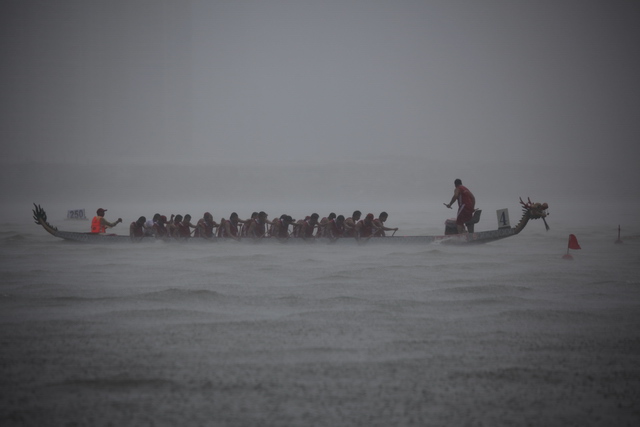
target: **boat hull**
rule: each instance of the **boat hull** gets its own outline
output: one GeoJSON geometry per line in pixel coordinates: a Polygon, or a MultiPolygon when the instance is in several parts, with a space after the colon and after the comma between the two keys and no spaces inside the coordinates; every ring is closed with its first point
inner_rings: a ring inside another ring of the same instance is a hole
{"type": "Polygon", "coordinates": [[[509,237],[514,235],[513,229],[485,231],[467,234],[431,236],[397,236],[373,237],[368,239],[342,238],[333,240],[326,238],[312,238],[308,239],[296,238],[281,239],[273,237],[266,237],[258,239],[244,238],[238,240],[227,238],[218,238],[208,239],[198,238],[176,239],[171,238],[163,239],[158,239],[154,237],[137,238],[133,240],[128,236],[111,234],[100,234],[84,233],[54,230],[51,234],[56,237],[69,241],[92,244],[107,244],[151,242],[158,241],[182,243],[223,243],[227,242],[245,244],[260,244],[264,243],[285,244],[327,244],[336,245],[351,244],[372,245],[385,244],[408,245],[423,245],[435,243],[448,244],[473,244],[486,243],[509,237]]]}

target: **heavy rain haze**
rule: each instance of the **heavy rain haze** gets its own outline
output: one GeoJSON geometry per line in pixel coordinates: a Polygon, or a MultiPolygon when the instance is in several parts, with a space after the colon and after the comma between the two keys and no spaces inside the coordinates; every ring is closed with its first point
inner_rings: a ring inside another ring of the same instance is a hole
{"type": "Polygon", "coordinates": [[[162,0],[4,0],[0,2],[0,139],[0,425],[309,426],[625,426],[640,425],[640,201],[637,139],[640,132],[640,2],[609,0],[334,0],[248,1],[162,0]],[[293,216],[387,212],[395,238],[336,239],[188,239],[88,236],[90,221],[64,219],[68,209],[85,209],[90,220],[99,208],[107,208],[106,220],[124,222],[106,233],[126,235],[139,216],[190,214],[194,223],[208,210],[216,221],[234,211],[245,220],[254,210],[293,216]],[[474,234],[437,239],[405,237],[442,235],[445,220],[457,214],[442,205],[451,200],[456,177],[469,187],[483,212],[474,234]],[[521,213],[518,197],[549,203],[549,217],[536,221],[521,213]],[[50,224],[73,234],[49,233],[30,219],[33,201],[45,208],[50,224]],[[496,232],[496,209],[509,208],[512,229],[496,232]],[[514,236],[477,246],[479,235],[514,236]],[[93,240],[88,245],[63,240],[64,235],[93,240]],[[620,225],[623,244],[613,244],[620,225]]]}
{"type": "Polygon", "coordinates": [[[640,128],[640,60],[638,56],[640,5],[634,1],[234,1],[3,1],[0,7],[1,96],[0,127],[3,149],[1,172],[3,206],[22,217],[30,202],[76,207],[128,206],[135,211],[135,203],[214,204],[227,214],[240,202],[281,204],[283,212],[303,202],[317,201],[314,210],[330,210],[335,203],[367,203],[391,211],[394,203],[448,202],[457,177],[473,190],[480,204],[530,196],[568,213],[591,205],[590,213],[610,216],[637,211],[639,173],[636,144],[640,128]]]}

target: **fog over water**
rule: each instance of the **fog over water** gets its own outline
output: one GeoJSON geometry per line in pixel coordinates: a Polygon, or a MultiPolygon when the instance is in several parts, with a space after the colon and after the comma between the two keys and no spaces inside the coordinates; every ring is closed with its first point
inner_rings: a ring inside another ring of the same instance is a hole
{"type": "Polygon", "coordinates": [[[47,203],[60,200],[92,208],[149,198],[180,201],[205,196],[218,205],[226,198],[280,200],[290,206],[303,199],[323,198],[323,206],[342,200],[378,200],[386,206],[395,201],[440,200],[449,198],[454,178],[461,178],[483,201],[531,196],[537,200],[557,198],[561,203],[635,198],[638,194],[637,142],[639,109],[638,8],[637,2],[565,1],[554,3],[494,1],[393,1],[252,1],[230,2],[206,1],[68,1],[56,2],[2,2],[0,52],[4,60],[1,71],[0,133],[3,143],[2,200],[27,199],[47,203]]]}

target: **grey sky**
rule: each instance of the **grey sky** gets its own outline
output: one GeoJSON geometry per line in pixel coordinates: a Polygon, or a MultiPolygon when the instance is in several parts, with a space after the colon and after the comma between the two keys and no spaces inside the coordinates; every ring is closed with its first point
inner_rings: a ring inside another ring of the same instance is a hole
{"type": "MultiPolygon", "coordinates": [[[[0,42],[2,87],[0,128],[5,163],[29,160],[145,162],[309,162],[460,161],[463,166],[475,162],[488,170],[496,163],[509,164],[512,175],[520,164],[536,165],[542,173],[557,172],[557,179],[575,172],[575,185],[583,178],[596,182],[590,170],[613,187],[624,177],[639,180],[636,143],[640,127],[640,67],[637,43],[640,38],[640,3],[633,1],[248,1],[25,1],[3,1],[0,6],[0,42]]],[[[462,174],[452,170],[447,182],[462,174]]]]}

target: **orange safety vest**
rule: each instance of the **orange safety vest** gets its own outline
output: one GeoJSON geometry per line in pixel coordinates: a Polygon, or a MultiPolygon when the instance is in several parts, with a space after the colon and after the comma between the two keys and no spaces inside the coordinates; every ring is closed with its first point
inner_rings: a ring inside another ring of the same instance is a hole
{"type": "Polygon", "coordinates": [[[101,224],[101,218],[97,216],[94,216],[94,217],[91,224],[91,233],[105,233],[106,231],[106,227],[101,224]]]}

